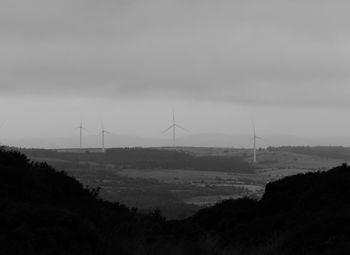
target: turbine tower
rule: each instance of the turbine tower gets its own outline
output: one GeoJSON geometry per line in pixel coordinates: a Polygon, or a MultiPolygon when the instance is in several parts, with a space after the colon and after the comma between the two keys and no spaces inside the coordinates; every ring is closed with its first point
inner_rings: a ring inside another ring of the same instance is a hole
{"type": "Polygon", "coordinates": [[[101,149],[104,154],[105,151],[105,134],[111,134],[110,132],[104,129],[104,125],[102,123],[102,132],[101,130],[102,138],[102,147],[101,149]]]}
{"type": "Polygon", "coordinates": [[[257,154],[256,152],[257,150],[257,139],[262,139],[262,138],[257,136],[256,133],[255,125],[253,125],[254,132],[253,139],[253,163],[256,164],[257,162],[257,156],[256,158],[257,154]]]}
{"type": "Polygon", "coordinates": [[[84,130],[87,131],[87,130],[83,125],[81,120],[80,124],[79,128],[78,126],[80,137],[80,151],[82,148],[82,134],[84,130]]]}
{"type": "Polygon", "coordinates": [[[175,118],[175,114],[173,110],[173,121],[172,125],[171,125],[165,130],[162,132],[164,133],[171,129],[172,129],[173,138],[173,142],[172,146],[175,147],[176,147],[176,128],[179,128],[185,131],[189,132],[188,130],[181,126],[176,123],[175,118]]]}

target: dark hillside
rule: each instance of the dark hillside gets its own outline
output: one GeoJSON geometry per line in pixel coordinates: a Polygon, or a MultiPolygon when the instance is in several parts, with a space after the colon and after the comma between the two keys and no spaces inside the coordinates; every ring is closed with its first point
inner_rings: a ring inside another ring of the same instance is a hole
{"type": "Polygon", "coordinates": [[[311,173],[287,177],[281,180],[267,185],[265,194],[260,201],[245,199],[226,201],[213,207],[202,210],[193,217],[187,220],[185,226],[197,225],[218,238],[218,246],[221,251],[229,251],[233,254],[268,254],[350,254],[350,168],[344,165],[327,172],[311,173]]]}
{"type": "Polygon", "coordinates": [[[97,190],[84,188],[80,183],[73,178],[69,177],[63,172],[57,172],[45,163],[32,163],[23,155],[17,152],[10,152],[0,151],[0,244],[0,254],[112,254],[129,254],[143,238],[145,234],[149,235],[162,219],[157,214],[145,216],[129,210],[124,206],[103,201],[97,198],[97,190]],[[147,227],[152,221],[152,227],[147,227]]]}
{"type": "Polygon", "coordinates": [[[77,181],[64,173],[56,171],[45,163],[32,163],[24,156],[18,152],[0,151],[0,254],[156,254],[178,255],[183,254],[277,254],[291,255],[308,254],[314,255],[343,254],[350,254],[350,168],[345,165],[326,172],[312,173],[288,177],[267,185],[265,194],[260,201],[250,199],[228,200],[200,211],[195,215],[183,221],[166,221],[156,212],[146,215],[140,214],[119,204],[106,202],[98,198],[98,191],[85,188],[77,181]]]}

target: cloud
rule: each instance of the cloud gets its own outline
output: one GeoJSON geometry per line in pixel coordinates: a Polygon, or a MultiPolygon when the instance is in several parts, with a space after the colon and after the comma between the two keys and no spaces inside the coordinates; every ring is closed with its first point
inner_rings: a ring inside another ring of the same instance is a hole
{"type": "Polygon", "coordinates": [[[197,100],[222,101],[251,104],[334,105],[349,105],[350,89],[348,85],[350,80],[350,35],[348,30],[350,22],[347,11],[350,6],[346,1],[228,1],[224,0],[214,1],[153,0],[147,1],[135,0],[103,1],[81,0],[10,0],[3,0],[0,5],[0,54],[0,89],[1,93],[48,95],[58,94],[108,97],[166,97],[193,98],[197,100]]]}

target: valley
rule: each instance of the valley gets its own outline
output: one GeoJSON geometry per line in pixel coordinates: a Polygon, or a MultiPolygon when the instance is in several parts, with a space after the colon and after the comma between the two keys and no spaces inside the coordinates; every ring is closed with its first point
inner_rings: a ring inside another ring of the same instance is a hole
{"type": "Polygon", "coordinates": [[[178,147],[176,148],[165,147],[161,148],[110,149],[105,153],[83,153],[49,150],[21,149],[31,160],[48,162],[57,169],[66,171],[69,175],[74,177],[86,186],[94,188],[100,187],[100,196],[108,201],[118,202],[145,212],[159,209],[163,215],[169,219],[181,219],[192,215],[200,209],[214,204],[223,200],[244,197],[259,198],[263,195],[266,184],[290,175],[301,173],[322,171],[341,164],[342,160],[292,152],[268,149],[259,149],[258,154],[258,163],[254,165],[250,164],[252,158],[250,149],[178,147]],[[206,165],[199,165],[199,161],[206,165]],[[178,159],[182,159],[180,165],[178,159]]]}

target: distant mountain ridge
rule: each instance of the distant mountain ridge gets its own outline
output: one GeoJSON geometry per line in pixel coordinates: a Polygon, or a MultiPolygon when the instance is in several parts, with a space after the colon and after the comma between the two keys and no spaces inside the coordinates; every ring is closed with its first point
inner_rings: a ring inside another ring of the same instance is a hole
{"type": "MultiPolygon", "coordinates": [[[[178,146],[209,147],[223,147],[246,148],[252,148],[252,135],[247,134],[235,135],[215,133],[209,133],[207,134],[192,134],[185,136],[178,137],[176,141],[178,146]]],[[[258,141],[258,147],[265,147],[272,146],[276,147],[281,146],[350,146],[350,137],[336,137],[312,138],[307,138],[291,135],[265,135],[261,134],[260,136],[264,139],[258,141]]],[[[42,138],[22,139],[2,139],[1,143],[16,147],[35,148],[57,149],[62,148],[75,148],[79,147],[79,136],[75,137],[42,138]]],[[[172,142],[171,137],[150,138],[130,135],[118,135],[109,135],[106,138],[106,147],[158,147],[171,146],[172,142]]],[[[101,137],[96,135],[94,136],[84,136],[83,141],[83,146],[90,148],[99,148],[101,145],[101,137]]]]}

